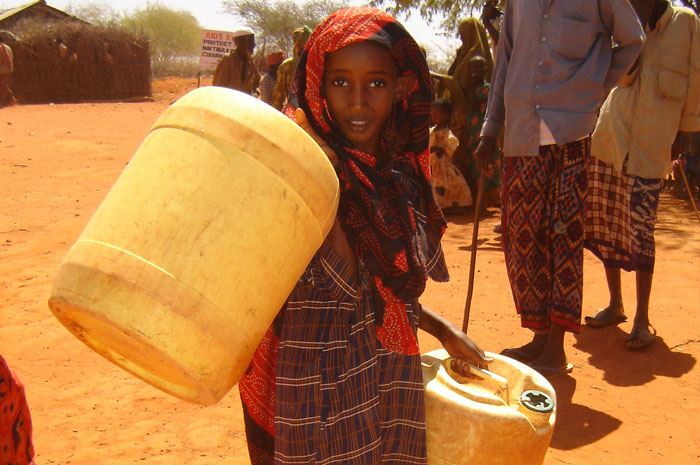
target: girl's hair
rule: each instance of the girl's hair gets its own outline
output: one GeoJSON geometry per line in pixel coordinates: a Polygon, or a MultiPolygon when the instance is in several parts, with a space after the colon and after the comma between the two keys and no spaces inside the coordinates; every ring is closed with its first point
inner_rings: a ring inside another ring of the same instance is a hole
{"type": "Polygon", "coordinates": [[[451,112],[451,108],[452,108],[450,101],[445,98],[440,98],[436,99],[432,104],[432,107],[438,108],[448,114],[451,112]]]}
{"type": "Polygon", "coordinates": [[[480,55],[476,55],[472,57],[468,60],[468,62],[469,64],[479,62],[483,63],[485,67],[487,64],[487,62],[485,58],[480,55]]]}

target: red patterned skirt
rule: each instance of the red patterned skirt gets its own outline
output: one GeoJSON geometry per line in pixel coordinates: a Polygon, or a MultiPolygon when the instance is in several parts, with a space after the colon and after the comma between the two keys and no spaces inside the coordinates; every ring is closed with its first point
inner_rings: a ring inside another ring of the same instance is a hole
{"type": "Polygon", "coordinates": [[[590,137],[566,144],[541,146],[538,155],[533,157],[503,157],[502,219],[505,259],[516,310],[521,315],[521,325],[537,332],[548,332],[552,323],[574,332],[579,332],[582,307],[584,222],[587,183],[587,171],[590,154],[590,137]]]}

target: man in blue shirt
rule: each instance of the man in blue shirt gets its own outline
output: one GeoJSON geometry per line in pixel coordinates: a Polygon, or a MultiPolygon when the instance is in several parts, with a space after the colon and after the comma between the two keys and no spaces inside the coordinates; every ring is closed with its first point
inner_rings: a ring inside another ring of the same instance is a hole
{"type": "Polygon", "coordinates": [[[506,349],[502,353],[525,362],[548,377],[571,371],[563,347],[565,331],[580,331],[582,288],[584,211],[591,132],[595,124],[599,107],[607,94],[634,63],[642,47],[644,32],[634,10],[627,0],[509,0],[506,5],[492,80],[487,112],[476,154],[478,162],[487,174],[493,169],[491,156],[501,130],[505,129],[502,181],[502,218],[505,259],[516,308],[521,317],[521,325],[536,332],[532,341],[522,347],[506,349]]]}

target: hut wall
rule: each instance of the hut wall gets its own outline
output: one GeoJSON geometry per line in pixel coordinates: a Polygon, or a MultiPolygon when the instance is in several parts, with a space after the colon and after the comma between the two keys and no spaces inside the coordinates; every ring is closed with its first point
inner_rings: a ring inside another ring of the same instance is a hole
{"type": "Polygon", "coordinates": [[[20,22],[12,31],[17,37],[18,41],[8,40],[8,44],[12,47],[15,59],[15,69],[11,84],[13,92],[20,103],[76,102],[102,100],[120,100],[151,95],[151,74],[149,45],[147,39],[135,36],[115,27],[96,27],[88,24],[64,21],[47,24],[31,20],[20,22]]]}

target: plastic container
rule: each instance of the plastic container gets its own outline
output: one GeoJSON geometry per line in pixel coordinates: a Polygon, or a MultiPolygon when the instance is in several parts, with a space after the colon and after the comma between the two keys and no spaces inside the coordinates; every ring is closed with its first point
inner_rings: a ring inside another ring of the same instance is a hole
{"type": "Polygon", "coordinates": [[[477,465],[538,465],[542,464],[553,432],[556,414],[556,397],[554,389],[544,377],[524,364],[497,354],[487,353],[493,360],[488,371],[478,370],[482,379],[465,378],[451,370],[449,353],[442,349],[422,355],[422,361],[425,392],[428,465],[462,464],[477,465]]]}
{"type": "Polygon", "coordinates": [[[333,224],[338,200],[338,181],[333,167],[313,139],[284,115],[253,97],[222,87],[204,87],[186,94],[162,114],[59,267],[49,302],[50,309],[65,327],[95,351],[143,380],[179,398],[205,405],[216,403],[241,378],[260,340],[333,224]]]}

